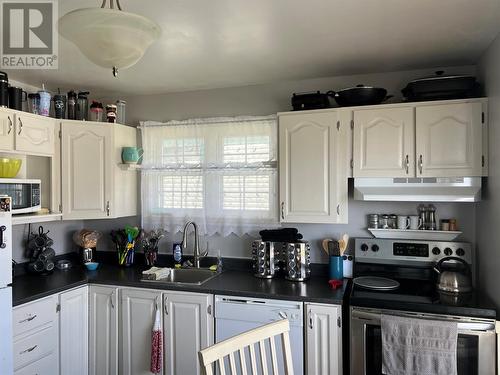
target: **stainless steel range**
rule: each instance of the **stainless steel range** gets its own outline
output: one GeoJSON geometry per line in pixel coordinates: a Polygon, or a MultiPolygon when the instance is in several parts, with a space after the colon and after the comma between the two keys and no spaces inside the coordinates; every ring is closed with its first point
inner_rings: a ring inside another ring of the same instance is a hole
{"type": "Polygon", "coordinates": [[[355,242],[355,254],[354,283],[350,299],[350,321],[351,327],[350,370],[352,375],[381,374],[382,346],[380,319],[382,314],[424,319],[451,321],[458,322],[457,366],[459,375],[495,374],[496,339],[495,330],[496,311],[493,306],[482,301],[474,291],[467,293],[448,293],[440,291],[436,286],[438,279],[434,267],[441,260],[440,264],[448,263],[465,274],[471,270],[470,275],[474,286],[474,252],[469,243],[357,238],[355,242]],[[462,260],[446,259],[442,261],[445,257],[455,257],[462,260]]]}

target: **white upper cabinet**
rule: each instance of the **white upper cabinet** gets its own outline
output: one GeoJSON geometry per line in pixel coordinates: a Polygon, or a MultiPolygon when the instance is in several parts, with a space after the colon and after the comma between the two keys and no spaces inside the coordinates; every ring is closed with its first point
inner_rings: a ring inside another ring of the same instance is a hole
{"type": "Polygon", "coordinates": [[[137,171],[120,169],[122,146],[136,146],[136,129],[124,125],[73,121],[64,121],[61,126],[62,130],[61,148],[62,182],[62,210],[64,219],[94,219],[132,216],[137,214],[137,171]]]}
{"type": "Polygon", "coordinates": [[[483,123],[486,101],[482,99],[461,100],[387,105],[376,108],[354,109],[353,177],[470,177],[487,175],[487,124],[483,123]]]}
{"type": "Polygon", "coordinates": [[[55,152],[55,120],[51,118],[25,113],[17,112],[16,117],[16,125],[15,150],[28,153],[49,155],[53,155],[55,152]]]}
{"type": "Polygon", "coordinates": [[[10,151],[14,149],[14,124],[15,118],[13,112],[4,109],[0,111],[0,150],[10,151]]]}
{"type": "Polygon", "coordinates": [[[445,104],[416,107],[416,144],[417,166],[417,176],[427,177],[468,176],[481,176],[483,156],[482,143],[482,108],[481,103],[463,103],[459,104],[445,104]]]}
{"type": "Polygon", "coordinates": [[[279,164],[280,186],[280,222],[323,223],[342,223],[347,222],[347,150],[349,121],[341,121],[339,112],[330,110],[314,112],[281,114],[279,118],[279,164]]]}
{"type": "Polygon", "coordinates": [[[410,177],[414,175],[414,159],[415,155],[414,148],[414,116],[412,107],[354,110],[354,139],[353,172],[354,177],[410,177]]]}
{"type": "Polygon", "coordinates": [[[109,217],[113,182],[111,166],[113,154],[112,143],[112,127],[88,123],[62,123],[61,155],[62,175],[62,206],[64,219],[88,219],[109,217]]]}

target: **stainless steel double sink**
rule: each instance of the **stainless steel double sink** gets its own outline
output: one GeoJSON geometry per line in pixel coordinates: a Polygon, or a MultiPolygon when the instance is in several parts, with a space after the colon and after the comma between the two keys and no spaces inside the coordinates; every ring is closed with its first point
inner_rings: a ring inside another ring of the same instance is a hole
{"type": "Polygon", "coordinates": [[[169,275],[166,279],[152,280],[142,279],[142,281],[154,283],[159,284],[181,284],[196,285],[200,285],[217,276],[219,273],[212,271],[208,269],[199,268],[175,268],[171,270],[169,275]]]}

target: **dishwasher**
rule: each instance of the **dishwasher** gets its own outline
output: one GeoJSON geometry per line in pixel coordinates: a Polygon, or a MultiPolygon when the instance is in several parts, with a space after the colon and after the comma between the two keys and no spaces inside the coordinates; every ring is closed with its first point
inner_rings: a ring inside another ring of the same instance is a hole
{"type": "MultiPolygon", "coordinates": [[[[278,320],[287,318],[290,323],[290,339],[294,372],[296,374],[304,374],[303,363],[304,352],[303,341],[303,303],[294,301],[279,300],[215,295],[215,305],[216,343],[244,332],[278,320]]],[[[278,358],[279,373],[284,373],[282,346],[277,339],[276,343],[278,358]]],[[[248,367],[251,361],[246,360],[248,367]]],[[[267,362],[269,366],[271,362],[269,358],[267,362]]],[[[241,364],[237,363],[238,371],[241,364]]],[[[259,354],[258,349],[256,351],[257,357],[259,354]]],[[[249,352],[245,355],[249,358],[249,352]]],[[[273,368],[269,368],[270,374],[273,368]]],[[[270,345],[267,341],[265,345],[270,345]]],[[[266,353],[271,353],[268,349],[266,353]]]]}

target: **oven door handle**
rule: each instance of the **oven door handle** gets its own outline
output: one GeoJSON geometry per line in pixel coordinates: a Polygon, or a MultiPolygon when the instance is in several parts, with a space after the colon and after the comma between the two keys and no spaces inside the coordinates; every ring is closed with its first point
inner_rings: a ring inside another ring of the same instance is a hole
{"type": "Polygon", "coordinates": [[[457,325],[458,330],[467,331],[494,331],[495,329],[495,324],[491,323],[462,323],[458,322],[457,325]]]}

